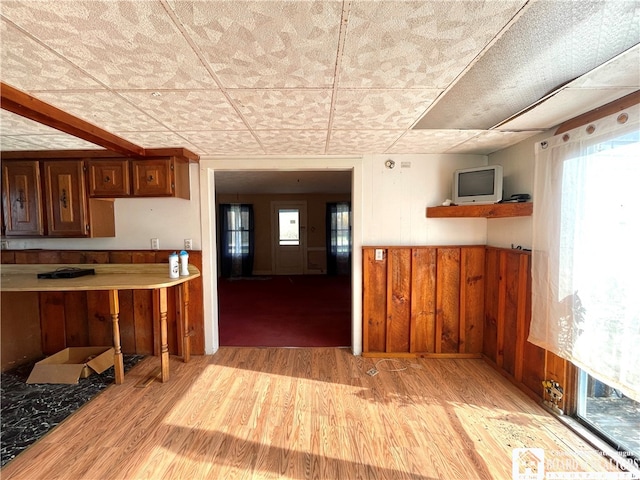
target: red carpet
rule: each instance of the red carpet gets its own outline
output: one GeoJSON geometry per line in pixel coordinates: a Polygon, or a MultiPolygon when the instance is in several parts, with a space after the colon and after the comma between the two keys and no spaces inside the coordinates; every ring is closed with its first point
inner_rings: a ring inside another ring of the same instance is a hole
{"type": "Polygon", "coordinates": [[[351,279],[347,276],[308,275],[310,276],[287,276],[257,277],[242,279],[218,279],[220,346],[315,347],[338,347],[351,346],[351,279]]]}

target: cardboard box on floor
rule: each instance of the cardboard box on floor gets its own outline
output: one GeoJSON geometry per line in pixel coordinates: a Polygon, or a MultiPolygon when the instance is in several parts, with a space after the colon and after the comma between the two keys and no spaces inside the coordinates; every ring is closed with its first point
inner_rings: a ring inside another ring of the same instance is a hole
{"type": "Polygon", "coordinates": [[[54,354],[36,363],[26,382],[27,384],[42,383],[65,384],[77,384],[80,378],[86,378],[94,372],[101,373],[114,365],[114,347],[70,347],[54,354]]]}

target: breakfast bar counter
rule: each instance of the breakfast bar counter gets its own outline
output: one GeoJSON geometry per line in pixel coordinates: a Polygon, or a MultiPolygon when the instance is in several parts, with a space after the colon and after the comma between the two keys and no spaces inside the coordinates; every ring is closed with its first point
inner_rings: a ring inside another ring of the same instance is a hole
{"type": "Polygon", "coordinates": [[[190,336],[188,330],[188,288],[184,288],[187,282],[200,276],[199,270],[193,264],[188,267],[189,275],[170,279],[168,263],[155,264],[16,264],[2,265],[0,273],[0,288],[2,292],[23,292],[32,291],[37,292],[97,290],[109,291],[109,308],[113,330],[115,382],[120,385],[124,380],[124,369],[119,326],[119,306],[118,291],[144,289],[157,291],[160,328],[160,343],[161,381],[166,382],[169,378],[169,354],[167,332],[167,288],[178,286],[184,322],[182,333],[183,358],[186,363],[190,360],[190,336]],[[94,269],[95,274],[69,278],[38,278],[38,274],[69,268],[74,269],[94,269]]]}

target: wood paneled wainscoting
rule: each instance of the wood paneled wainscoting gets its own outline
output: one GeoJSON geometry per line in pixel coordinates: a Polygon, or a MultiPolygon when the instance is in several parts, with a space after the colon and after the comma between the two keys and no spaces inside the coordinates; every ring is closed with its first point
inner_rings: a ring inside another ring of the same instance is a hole
{"type": "Polygon", "coordinates": [[[574,399],[572,394],[575,378],[575,367],[569,362],[527,341],[531,316],[531,252],[522,250],[481,246],[363,247],[363,355],[371,357],[432,357],[483,358],[530,396],[539,401],[545,398],[542,380],[556,380],[564,389],[565,395],[559,408],[572,413],[574,399]]]}
{"type": "Polygon", "coordinates": [[[531,252],[514,249],[486,247],[485,289],[485,316],[483,342],[483,353],[486,360],[530,396],[537,400],[548,400],[542,384],[543,380],[555,380],[564,388],[564,396],[558,406],[568,414],[575,414],[575,383],[577,379],[577,368],[570,362],[527,341],[531,319],[531,252]]]}
{"type": "MultiPolygon", "coordinates": [[[[25,352],[32,356],[36,353],[49,355],[68,347],[111,345],[113,341],[108,291],[75,291],[71,292],[3,292],[2,297],[3,320],[4,313],[10,311],[19,315],[6,315],[6,318],[19,318],[23,325],[29,325],[29,331],[22,330],[19,325],[2,325],[2,371],[34,358],[25,358],[25,352]],[[37,318],[24,319],[24,311],[37,318]],[[25,309],[25,303],[34,303],[31,308],[25,309]],[[31,331],[39,327],[40,335],[31,331]]],[[[118,292],[120,312],[119,319],[122,350],[126,354],[159,355],[160,345],[158,301],[151,290],[122,290],[118,292]]],[[[2,251],[2,264],[43,264],[168,263],[169,251],[108,251],[10,250],[2,251]]],[[[204,331],[202,281],[201,277],[188,283],[189,293],[188,319],[191,336],[191,354],[204,355],[204,331]]],[[[168,292],[168,310],[167,323],[170,354],[182,355],[182,344],[179,340],[180,310],[175,307],[180,304],[178,287],[169,287],[168,292]]],[[[201,270],[202,256],[200,251],[189,251],[189,262],[201,270]]]]}
{"type": "Polygon", "coordinates": [[[481,357],[483,336],[485,246],[459,247],[363,247],[363,355],[368,356],[430,356],[481,357]]]}

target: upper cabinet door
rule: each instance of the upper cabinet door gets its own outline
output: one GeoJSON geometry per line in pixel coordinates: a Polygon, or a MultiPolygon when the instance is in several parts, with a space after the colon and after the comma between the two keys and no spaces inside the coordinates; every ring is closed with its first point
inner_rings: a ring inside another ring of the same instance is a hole
{"type": "Polygon", "coordinates": [[[82,161],[74,160],[70,161],[44,161],[45,191],[47,210],[48,236],[90,236],[87,214],[85,180],[82,161]]]}
{"type": "Polygon", "coordinates": [[[129,196],[130,192],[130,186],[129,165],[128,160],[124,159],[120,160],[116,159],[112,160],[105,160],[97,159],[87,161],[89,173],[88,177],[89,185],[89,196],[94,197],[104,197],[108,198],[129,196]]]}
{"type": "Polygon", "coordinates": [[[138,196],[172,196],[175,188],[174,179],[174,162],[172,158],[169,159],[143,160],[132,160],[133,180],[133,195],[138,196]]]}
{"type": "Polygon", "coordinates": [[[3,174],[2,191],[3,208],[5,227],[5,236],[40,236],[44,235],[43,217],[41,191],[41,183],[39,166],[37,161],[18,161],[14,162],[4,162],[2,170],[3,174]]]}

